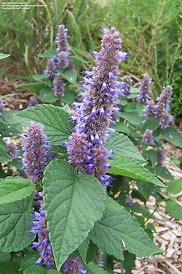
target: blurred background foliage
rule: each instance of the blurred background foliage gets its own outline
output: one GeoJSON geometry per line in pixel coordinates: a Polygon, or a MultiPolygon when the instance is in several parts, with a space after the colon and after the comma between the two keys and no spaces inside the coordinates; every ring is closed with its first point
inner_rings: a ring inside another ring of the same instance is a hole
{"type": "Polygon", "coordinates": [[[69,28],[70,43],[75,53],[85,58],[88,57],[87,51],[97,50],[101,34],[100,31],[104,26],[115,26],[120,32],[123,39],[123,49],[129,53],[129,57],[127,61],[123,63],[121,68],[123,74],[130,74],[137,81],[140,76],[147,72],[153,79],[155,97],[161,90],[163,85],[169,84],[173,86],[174,90],[172,109],[173,115],[182,115],[182,0],[154,0],[150,1],[138,0],[50,0],[27,1],[28,3],[43,5],[40,7],[31,7],[30,9],[12,10],[7,10],[0,8],[0,52],[12,54],[10,58],[5,59],[0,69],[0,76],[7,76],[12,78],[19,79],[30,80],[33,73],[41,73],[45,66],[46,60],[40,57],[42,53],[52,48],[57,24],[63,23],[69,28]]]}

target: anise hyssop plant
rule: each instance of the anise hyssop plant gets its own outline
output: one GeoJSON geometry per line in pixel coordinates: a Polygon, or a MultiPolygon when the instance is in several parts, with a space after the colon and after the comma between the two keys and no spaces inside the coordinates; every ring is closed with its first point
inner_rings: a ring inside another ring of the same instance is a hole
{"type": "Polygon", "coordinates": [[[167,85],[156,99],[152,97],[152,78],[146,73],[138,84],[130,75],[121,75],[120,67],[129,55],[122,51],[122,40],[118,31],[114,28],[104,28],[100,49],[89,57],[92,64],[80,56],[75,56],[75,52],[68,43],[68,31],[63,24],[58,27],[55,41],[56,51],[48,58],[46,68],[42,75],[35,75],[35,82],[28,86],[38,90],[37,94],[31,97],[26,109],[15,113],[6,108],[5,98],[0,99],[0,129],[2,129],[0,143],[0,177],[0,273],[6,269],[7,273],[40,273],[55,274],[114,273],[116,262],[127,273],[131,273],[136,257],[142,257],[156,255],[161,253],[160,247],[156,245],[152,239],[154,228],[149,222],[155,212],[149,212],[146,202],[152,195],[155,199],[157,208],[163,200],[166,205],[166,211],[174,217],[180,220],[179,206],[171,191],[174,181],[172,176],[165,167],[165,155],[162,145],[162,139],[181,147],[180,133],[176,131],[170,111],[172,88],[167,85]],[[84,72],[79,77],[79,72],[84,66],[84,72]],[[175,206],[179,209],[176,215],[175,206]]]}

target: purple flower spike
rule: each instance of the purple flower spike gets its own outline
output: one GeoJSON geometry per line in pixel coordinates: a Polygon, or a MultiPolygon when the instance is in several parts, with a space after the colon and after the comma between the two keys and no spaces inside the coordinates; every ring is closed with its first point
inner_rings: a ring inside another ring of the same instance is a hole
{"type": "Polygon", "coordinates": [[[145,118],[151,116],[155,118],[159,118],[159,123],[161,128],[166,128],[170,126],[173,121],[173,116],[172,116],[168,113],[169,107],[171,100],[172,92],[172,88],[169,86],[168,86],[164,88],[160,96],[156,98],[156,101],[150,100],[147,103],[144,113],[145,118]]]}
{"type": "Polygon", "coordinates": [[[41,125],[37,124],[31,124],[26,130],[26,136],[23,137],[23,159],[22,159],[25,172],[28,178],[34,183],[41,179],[43,170],[47,164],[48,160],[48,151],[50,147],[48,140],[46,136],[43,131],[43,127],[41,125]]]}
{"type": "Polygon", "coordinates": [[[150,89],[152,81],[148,74],[144,74],[144,76],[140,83],[139,89],[140,95],[136,98],[137,102],[142,103],[146,102],[151,99],[151,91],[150,89]]]}
{"type": "Polygon", "coordinates": [[[58,75],[54,78],[53,82],[54,94],[56,96],[64,96],[64,82],[61,76],[59,75],[58,75]]]}
{"type": "Polygon", "coordinates": [[[160,120],[159,125],[160,123],[161,128],[166,128],[170,126],[173,121],[173,116],[172,116],[168,113],[169,107],[171,101],[172,93],[172,88],[169,86],[168,86],[164,88],[160,96],[156,98],[157,104],[157,114],[160,120]]]}
{"type": "Polygon", "coordinates": [[[122,83],[121,81],[121,87],[120,85],[121,91],[121,95],[128,96],[129,96],[131,91],[132,81],[130,76],[125,76],[123,79],[122,83]]]}
{"type": "Polygon", "coordinates": [[[44,75],[45,73],[46,77],[51,78],[53,79],[55,76],[56,71],[55,67],[55,63],[53,59],[48,59],[46,69],[44,72],[44,75]]]}
{"type": "Polygon", "coordinates": [[[146,129],[143,135],[142,134],[142,139],[145,144],[147,145],[151,145],[151,146],[155,145],[155,143],[153,135],[153,131],[149,129],[146,129]]]}
{"type": "Polygon", "coordinates": [[[79,257],[73,257],[68,259],[67,259],[63,266],[63,273],[66,274],[86,274],[89,272],[83,268],[83,265],[82,265],[80,260],[79,257]]]}
{"type": "Polygon", "coordinates": [[[56,42],[57,47],[56,50],[56,56],[55,61],[57,69],[58,68],[64,69],[68,67],[70,62],[69,57],[70,53],[70,49],[68,44],[67,35],[67,30],[64,25],[60,25],[59,24],[58,29],[55,42],[56,42]]]}
{"type": "Polygon", "coordinates": [[[37,250],[40,254],[40,256],[37,261],[35,265],[40,265],[41,263],[48,269],[49,269],[53,268],[55,264],[52,249],[51,244],[49,240],[47,227],[47,223],[43,206],[43,193],[41,192],[36,191],[35,196],[34,194],[36,204],[38,207],[38,211],[34,211],[34,218],[32,224],[32,233],[36,235],[38,240],[37,242],[32,242],[32,247],[37,250]]]}
{"type": "Polygon", "coordinates": [[[56,67],[59,68],[63,69],[68,67],[69,63],[69,56],[67,52],[61,51],[59,53],[58,51],[55,59],[56,67]]]}
{"type": "Polygon", "coordinates": [[[155,104],[153,100],[152,99],[148,101],[147,100],[147,104],[144,110],[144,117],[147,118],[151,116],[152,117],[156,118],[157,116],[157,109],[155,104]]]}
{"type": "Polygon", "coordinates": [[[64,28],[66,27],[62,24],[63,25],[58,25],[58,29],[55,42],[56,42],[57,48],[58,50],[66,52],[70,49],[69,48],[67,38],[67,32],[68,32],[67,28],[64,28]]]}
{"type": "Polygon", "coordinates": [[[157,115],[159,116],[168,111],[171,100],[172,94],[172,87],[170,86],[166,86],[168,87],[165,87],[159,97],[156,98],[157,106],[157,115]]]}
{"type": "Polygon", "coordinates": [[[85,75],[83,85],[84,91],[82,95],[81,102],[75,105],[74,111],[72,118],[77,123],[67,144],[69,162],[73,164],[78,171],[86,172],[88,174],[93,175],[100,179],[101,183],[107,186],[111,180],[109,175],[104,174],[109,167],[108,163],[109,153],[104,146],[112,118],[118,111],[117,104],[118,97],[120,93],[121,82],[120,84],[117,79],[119,72],[119,64],[121,60],[122,53],[120,52],[121,46],[121,39],[118,32],[114,27],[110,29],[104,29],[104,33],[100,51],[94,55],[96,60],[96,65],[91,72],[87,71],[85,75]]]}

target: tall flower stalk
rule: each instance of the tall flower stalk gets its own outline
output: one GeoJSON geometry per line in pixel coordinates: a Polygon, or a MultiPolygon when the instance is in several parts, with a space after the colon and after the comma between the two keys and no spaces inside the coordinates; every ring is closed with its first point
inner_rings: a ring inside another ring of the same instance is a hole
{"type": "Polygon", "coordinates": [[[56,68],[59,68],[63,69],[67,68],[70,62],[69,57],[70,53],[70,49],[68,44],[67,35],[68,30],[67,30],[63,24],[58,26],[58,29],[55,42],[57,47],[56,48],[56,56],[55,60],[56,68]]]}
{"type": "Polygon", "coordinates": [[[43,170],[47,164],[48,162],[48,151],[50,147],[47,137],[44,133],[43,128],[41,125],[37,124],[33,124],[27,128],[26,131],[26,136],[23,137],[23,159],[22,159],[25,172],[27,176],[31,181],[35,183],[36,182],[40,179],[42,178],[42,174],[43,170]]]}
{"type": "Polygon", "coordinates": [[[161,128],[166,128],[170,126],[173,121],[173,116],[169,114],[169,106],[171,101],[172,93],[172,89],[170,86],[166,86],[168,87],[165,87],[159,97],[156,98],[155,103],[152,99],[148,101],[144,112],[144,115],[146,118],[151,116],[159,119],[159,123],[161,128]]]}
{"type": "Polygon", "coordinates": [[[105,143],[107,135],[112,118],[118,111],[117,102],[120,90],[120,84],[117,79],[119,72],[119,64],[123,59],[123,52],[121,52],[121,39],[119,36],[119,32],[114,28],[109,29],[104,29],[104,33],[101,45],[101,48],[99,52],[95,54],[96,60],[96,65],[91,72],[86,72],[83,85],[84,91],[81,99],[81,103],[77,104],[73,114],[73,118],[76,122],[76,125],[67,145],[69,160],[75,166],[78,171],[83,171],[98,178],[102,184],[107,186],[110,181],[110,176],[106,175],[106,171],[109,167],[108,160],[111,154],[105,147],[105,143]]]}
{"type": "MultiPolygon", "coordinates": [[[[48,162],[48,154],[50,145],[41,125],[37,124],[31,124],[26,130],[26,135],[23,139],[23,165],[27,176],[33,183],[37,183],[38,180],[42,179],[43,170],[46,166],[48,162]]],[[[32,243],[32,247],[36,249],[40,254],[40,256],[35,264],[40,265],[41,263],[48,269],[54,267],[54,261],[51,244],[49,240],[48,234],[47,223],[43,206],[43,192],[36,190],[34,196],[36,210],[34,213],[34,218],[32,224],[32,233],[37,236],[38,241],[32,243]]]]}
{"type": "Polygon", "coordinates": [[[40,265],[41,263],[48,269],[49,269],[53,268],[55,264],[54,261],[53,253],[51,244],[49,240],[46,217],[45,218],[45,213],[43,205],[43,193],[40,191],[36,191],[34,196],[37,207],[37,211],[34,212],[34,218],[32,224],[32,230],[31,228],[32,233],[36,235],[38,239],[39,240],[32,243],[32,247],[37,250],[40,254],[40,256],[36,262],[36,265],[40,265]]]}
{"type": "Polygon", "coordinates": [[[64,96],[64,82],[62,78],[59,74],[59,69],[65,69],[71,66],[70,55],[70,48],[68,42],[67,32],[69,31],[67,29],[63,24],[58,26],[58,28],[55,41],[56,45],[56,55],[54,59],[48,59],[46,69],[44,73],[47,77],[53,80],[53,84],[54,94],[56,96],[64,96]]]}
{"type": "Polygon", "coordinates": [[[140,93],[138,97],[136,98],[137,102],[142,103],[149,101],[151,98],[151,85],[152,81],[148,74],[144,74],[143,78],[140,83],[139,90],[140,93]]]}

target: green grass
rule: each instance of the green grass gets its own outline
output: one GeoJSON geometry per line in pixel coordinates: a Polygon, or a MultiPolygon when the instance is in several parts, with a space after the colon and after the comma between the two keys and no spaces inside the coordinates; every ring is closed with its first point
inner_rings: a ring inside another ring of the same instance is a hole
{"type": "Polygon", "coordinates": [[[64,22],[69,29],[70,43],[79,54],[84,55],[85,51],[98,49],[101,34],[100,31],[103,26],[115,26],[120,32],[123,39],[123,49],[129,53],[128,59],[121,68],[124,74],[129,73],[137,79],[147,71],[154,80],[154,91],[156,96],[161,90],[163,85],[168,84],[173,84],[175,93],[174,100],[172,109],[175,114],[182,112],[182,93],[180,88],[182,85],[181,61],[182,57],[182,37],[181,33],[182,27],[182,4],[181,0],[154,0],[150,1],[138,0],[108,0],[103,1],[85,0],[58,0],[48,1],[40,0],[46,7],[34,7],[29,10],[13,10],[9,11],[0,9],[0,27],[1,31],[0,40],[0,52],[10,53],[12,58],[4,61],[3,71],[1,74],[13,71],[14,67],[19,66],[25,74],[29,74],[42,71],[46,61],[39,58],[39,54],[52,47],[57,24],[64,22]]]}

